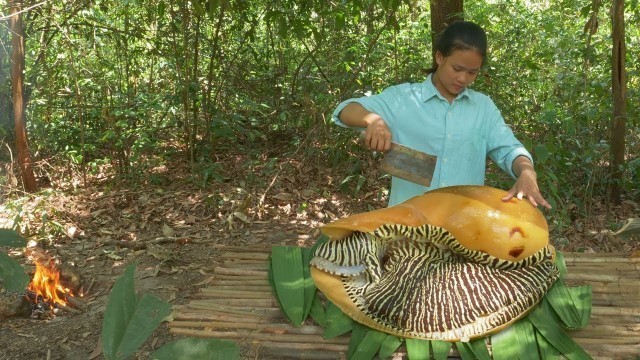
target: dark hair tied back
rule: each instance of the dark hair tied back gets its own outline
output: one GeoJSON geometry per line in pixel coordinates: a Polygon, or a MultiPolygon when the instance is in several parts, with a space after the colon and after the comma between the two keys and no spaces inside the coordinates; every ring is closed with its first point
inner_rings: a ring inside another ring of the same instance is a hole
{"type": "Polygon", "coordinates": [[[487,37],[485,31],[478,25],[472,22],[466,21],[459,21],[451,24],[441,33],[436,44],[436,51],[438,51],[445,57],[449,56],[455,50],[475,50],[483,57],[483,64],[486,57],[487,49],[487,37]]]}

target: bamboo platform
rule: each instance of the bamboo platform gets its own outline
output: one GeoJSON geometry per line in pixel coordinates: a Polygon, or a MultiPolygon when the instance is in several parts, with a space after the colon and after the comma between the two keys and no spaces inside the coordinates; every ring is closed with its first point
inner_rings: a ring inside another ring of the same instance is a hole
{"type": "MultiPolygon", "coordinates": [[[[298,327],[291,326],[282,313],[272,294],[267,275],[270,248],[260,248],[222,247],[220,251],[220,261],[213,269],[214,275],[210,286],[203,289],[189,304],[174,306],[173,319],[169,324],[172,333],[178,335],[232,340],[252,353],[252,358],[263,359],[345,359],[349,341],[349,334],[328,340],[322,337],[323,329],[311,323],[298,327]]],[[[569,333],[594,359],[640,359],[640,258],[628,258],[616,253],[598,254],[564,253],[568,270],[567,283],[571,285],[593,285],[593,304],[590,324],[584,329],[569,333]]],[[[407,359],[401,347],[395,359],[407,359]]],[[[453,350],[450,358],[456,358],[457,353],[453,350]]]]}

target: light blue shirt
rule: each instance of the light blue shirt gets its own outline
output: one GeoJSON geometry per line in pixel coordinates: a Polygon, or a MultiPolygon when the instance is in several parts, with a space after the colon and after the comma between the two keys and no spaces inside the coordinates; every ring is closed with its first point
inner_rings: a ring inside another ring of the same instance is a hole
{"type": "Polygon", "coordinates": [[[498,109],[488,96],[470,89],[464,89],[450,104],[433,85],[430,74],[423,83],[407,83],[390,87],[377,95],[347,100],[339,104],[333,113],[333,120],[337,125],[347,126],[339,120],[338,115],[348,103],[357,102],[370,111],[379,115],[384,119],[391,131],[392,141],[438,157],[430,188],[392,176],[389,206],[395,205],[427,191],[447,186],[462,185],[483,185],[485,178],[487,155],[501,168],[515,178],[512,168],[513,161],[519,156],[526,156],[533,162],[530,154],[516,138],[510,128],[505,123],[498,109]]]}

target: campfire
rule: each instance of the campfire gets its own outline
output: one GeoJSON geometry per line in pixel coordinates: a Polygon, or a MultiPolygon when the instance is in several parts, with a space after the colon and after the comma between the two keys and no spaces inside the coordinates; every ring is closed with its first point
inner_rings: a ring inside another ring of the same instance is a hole
{"type": "Polygon", "coordinates": [[[72,312],[72,308],[68,306],[71,303],[78,304],[74,300],[75,297],[72,290],[62,284],[61,279],[61,273],[55,265],[53,261],[49,261],[46,265],[37,261],[35,262],[36,268],[31,283],[28,285],[26,294],[28,299],[33,305],[33,315],[46,315],[47,312],[57,313],[57,309],[61,309],[72,312]]]}
{"type": "Polygon", "coordinates": [[[86,301],[83,297],[84,293],[89,293],[93,283],[85,290],[81,284],[80,277],[71,267],[59,265],[60,261],[40,249],[30,248],[28,256],[36,266],[31,278],[31,281],[25,289],[24,293],[0,293],[0,321],[6,318],[15,317],[29,317],[41,319],[47,319],[63,313],[80,313],[86,309],[86,301]]]}
{"type": "Polygon", "coordinates": [[[46,266],[36,262],[36,270],[33,276],[33,278],[27,289],[29,291],[35,295],[35,297],[42,298],[42,301],[48,303],[53,306],[54,304],[67,305],[66,294],[73,295],[70,289],[63,286],[60,282],[60,273],[53,263],[46,266]]]}

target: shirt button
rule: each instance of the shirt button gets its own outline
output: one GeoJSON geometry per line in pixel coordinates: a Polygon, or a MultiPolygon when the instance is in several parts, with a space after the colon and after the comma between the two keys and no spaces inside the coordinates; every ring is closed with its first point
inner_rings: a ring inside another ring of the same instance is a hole
{"type": "Polygon", "coordinates": [[[453,136],[451,134],[447,134],[447,138],[451,139],[450,138],[453,136]]]}
{"type": "Polygon", "coordinates": [[[448,158],[444,158],[443,160],[445,164],[446,163],[448,162],[448,158]]]}

